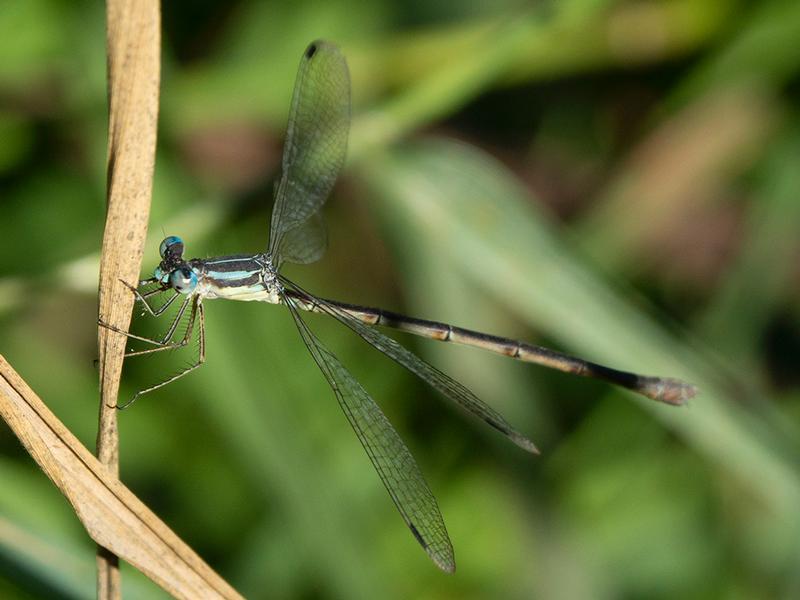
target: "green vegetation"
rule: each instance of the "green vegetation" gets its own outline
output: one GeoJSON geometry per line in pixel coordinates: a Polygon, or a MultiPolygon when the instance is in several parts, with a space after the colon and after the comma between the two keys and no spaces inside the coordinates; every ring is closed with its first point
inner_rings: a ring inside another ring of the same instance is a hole
{"type": "MultiPolygon", "coordinates": [[[[400,336],[401,341],[472,388],[538,444],[543,456],[531,458],[491,430],[454,412],[414,378],[339,326],[312,315],[308,320],[377,400],[412,449],[438,499],[455,548],[459,571],[447,577],[431,564],[402,523],[284,309],[259,304],[207,302],[208,363],[194,375],[144,398],[120,416],[122,480],[244,595],[253,598],[787,598],[800,596],[800,48],[800,4],[795,0],[645,0],[565,0],[519,11],[518,3],[408,2],[337,0],[323,3],[165,2],[161,124],[146,272],[154,267],[163,233],[182,236],[192,257],[262,250],[266,246],[271,196],[297,63],[307,42],[320,36],[339,43],[349,60],[353,83],[354,115],[348,168],[327,206],[331,248],[319,264],[288,269],[288,275],[318,295],[387,308],[556,347],[623,369],[686,378],[700,386],[701,394],[685,410],[655,405],[620,390],[468,349],[400,336]]],[[[30,0],[0,3],[0,351],[83,443],[93,449],[97,414],[96,329],[97,262],[104,218],[106,119],[104,14],[101,3],[30,0]]],[[[0,596],[85,598],[94,596],[94,548],[70,508],[4,426],[0,429],[0,596]]],[[[126,363],[123,398],[163,376],[163,362],[149,357],[126,363]]],[[[163,591],[130,568],[122,569],[127,597],[162,597],[163,591]]],[[[133,328],[150,333],[159,325],[138,318],[133,328]]]]}

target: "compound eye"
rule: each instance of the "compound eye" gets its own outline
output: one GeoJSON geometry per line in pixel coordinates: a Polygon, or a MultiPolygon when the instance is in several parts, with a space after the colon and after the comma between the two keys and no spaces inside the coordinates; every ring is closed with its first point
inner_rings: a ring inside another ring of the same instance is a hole
{"type": "Polygon", "coordinates": [[[168,236],[161,242],[159,250],[160,256],[164,259],[168,255],[176,257],[182,257],[184,246],[182,239],[177,236],[168,236]]]}
{"type": "Polygon", "coordinates": [[[186,267],[182,267],[173,271],[169,277],[169,281],[170,287],[183,294],[189,294],[193,292],[197,285],[198,281],[197,276],[194,271],[186,267]]]}

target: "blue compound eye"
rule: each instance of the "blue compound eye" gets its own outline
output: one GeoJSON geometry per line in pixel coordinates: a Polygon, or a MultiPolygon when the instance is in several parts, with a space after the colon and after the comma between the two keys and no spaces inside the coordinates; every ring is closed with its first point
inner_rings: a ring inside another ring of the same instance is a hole
{"type": "Polygon", "coordinates": [[[167,255],[180,257],[183,254],[184,246],[182,239],[176,236],[168,236],[160,244],[159,252],[162,259],[167,257],[167,255]]]}
{"type": "Polygon", "coordinates": [[[198,279],[194,271],[187,267],[183,267],[173,271],[169,277],[169,285],[178,292],[184,294],[189,294],[193,292],[197,285],[198,279]]]}

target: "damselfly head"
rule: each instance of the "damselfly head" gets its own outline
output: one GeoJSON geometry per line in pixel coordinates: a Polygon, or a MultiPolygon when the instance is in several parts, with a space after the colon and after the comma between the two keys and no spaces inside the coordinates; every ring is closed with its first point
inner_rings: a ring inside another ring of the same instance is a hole
{"type": "Polygon", "coordinates": [[[160,243],[159,252],[162,259],[166,259],[168,256],[180,259],[182,256],[184,248],[184,244],[181,238],[177,236],[168,236],[160,243]]]}
{"type": "Polygon", "coordinates": [[[168,236],[160,243],[159,252],[162,260],[154,272],[154,277],[164,285],[172,288],[181,293],[189,294],[196,288],[198,277],[183,259],[184,244],[181,238],[177,236],[168,236]]]}

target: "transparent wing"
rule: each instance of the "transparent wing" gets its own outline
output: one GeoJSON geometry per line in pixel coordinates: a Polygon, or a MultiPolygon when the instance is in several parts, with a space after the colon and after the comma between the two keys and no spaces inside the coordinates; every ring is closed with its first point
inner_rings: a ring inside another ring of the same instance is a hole
{"type": "Polygon", "coordinates": [[[415,537],[438,567],[447,572],[453,572],[455,568],[453,549],[436,501],[411,453],[376,403],[333,354],[323,346],[301,318],[292,298],[285,300],[306,346],[330,385],[340,405],[401,515],[415,537]]]}
{"type": "Polygon", "coordinates": [[[321,213],[317,212],[304,222],[285,233],[282,244],[281,259],[298,264],[310,264],[320,259],[327,248],[328,239],[324,221],[321,213]]]}
{"type": "Polygon", "coordinates": [[[282,282],[286,288],[295,292],[308,304],[313,304],[351,329],[370,344],[422,379],[452,401],[505,435],[518,446],[532,453],[538,453],[534,443],[510,425],[503,416],[482,401],[471,391],[463,385],[437,369],[417,356],[394,340],[373,327],[365,324],[341,308],[320,298],[315,297],[281,276],[282,282]]]}
{"type": "Polygon", "coordinates": [[[345,59],[336,46],[324,41],[315,41],[308,46],[301,61],[293,94],[284,149],[281,179],[277,188],[270,229],[269,251],[278,265],[282,259],[292,261],[295,257],[320,258],[319,243],[312,239],[313,229],[303,235],[288,235],[292,231],[300,228],[320,210],[332,188],[345,160],[350,118],[350,89],[349,74],[345,59]],[[310,252],[301,245],[310,243],[316,247],[316,251],[310,252]]]}

